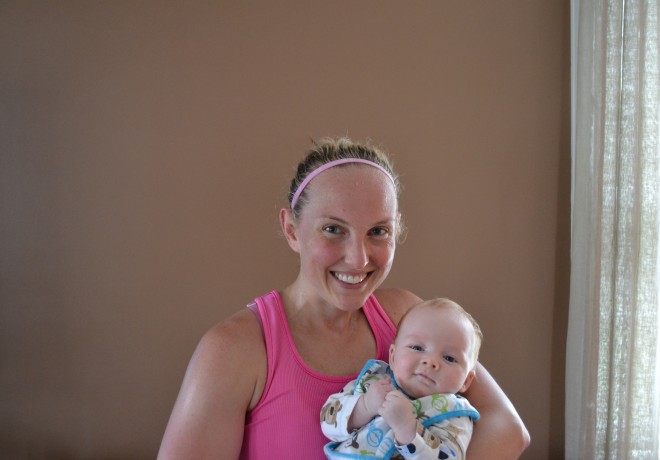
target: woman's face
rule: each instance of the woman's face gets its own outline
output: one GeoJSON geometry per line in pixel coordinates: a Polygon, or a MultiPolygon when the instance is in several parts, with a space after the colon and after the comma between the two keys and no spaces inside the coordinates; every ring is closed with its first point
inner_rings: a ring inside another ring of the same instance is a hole
{"type": "Polygon", "coordinates": [[[362,306],[368,297],[383,281],[389,273],[393,261],[398,220],[397,198],[394,186],[389,178],[376,168],[365,165],[349,165],[329,169],[312,180],[306,190],[307,201],[298,219],[289,218],[294,236],[287,235],[290,246],[300,255],[301,265],[299,277],[300,287],[307,298],[320,297],[324,301],[342,310],[353,311],[362,306]]]}

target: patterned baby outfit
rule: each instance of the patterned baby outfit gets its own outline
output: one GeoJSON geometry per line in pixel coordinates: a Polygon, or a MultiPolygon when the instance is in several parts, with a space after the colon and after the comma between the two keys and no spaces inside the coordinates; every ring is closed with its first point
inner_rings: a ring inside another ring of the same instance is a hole
{"type": "Polygon", "coordinates": [[[341,392],[330,396],[323,407],[321,414],[321,427],[324,434],[333,441],[325,445],[324,451],[328,459],[394,459],[398,458],[413,459],[464,459],[466,450],[472,434],[473,424],[480,416],[464,397],[452,394],[436,394],[417,399],[411,401],[411,408],[423,429],[410,444],[401,446],[396,444],[392,431],[381,416],[377,416],[368,424],[349,433],[347,427],[350,416],[356,404],[372,382],[389,377],[396,388],[396,383],[387,363],[377,360],[369,360],[356,380],[348,383],[341,392]]]}

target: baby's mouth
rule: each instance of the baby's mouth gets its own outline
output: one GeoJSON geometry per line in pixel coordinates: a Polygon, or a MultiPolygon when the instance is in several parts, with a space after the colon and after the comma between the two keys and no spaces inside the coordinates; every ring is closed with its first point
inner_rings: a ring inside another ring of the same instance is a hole
{"type": "Polygon", "coordinates": [[[421,373],[418,373],[417,375],[420,379],[428,384],[434,384],[436,383],[435,380],[434,380],[425,374],[421,373]]]}

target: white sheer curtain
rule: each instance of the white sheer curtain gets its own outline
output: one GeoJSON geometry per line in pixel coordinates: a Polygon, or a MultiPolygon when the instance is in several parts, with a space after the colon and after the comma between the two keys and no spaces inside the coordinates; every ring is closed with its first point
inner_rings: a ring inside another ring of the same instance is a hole
{"type": "Polygon", "coordinates": [[[566,366],[566,459],[658,459],[660,434],[659,321],[659,257],[658,242],[660,219],[659,87],[658,0],[572,0],[572,143],[573,165],[571,266],[571,287],[566,366]]]}

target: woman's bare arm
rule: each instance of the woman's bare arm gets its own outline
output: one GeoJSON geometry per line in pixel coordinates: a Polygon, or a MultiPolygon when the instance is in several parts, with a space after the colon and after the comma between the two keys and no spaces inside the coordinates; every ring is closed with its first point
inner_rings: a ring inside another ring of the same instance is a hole
{"type": "Polygon", "coordinates": [[[479,412],[481,416],[474,426],[474,432],[468,448],[467,459],[472,460],[487,459],[492,460],[517,459],[530,443],[530,437],[528,432],[510,400],[483,366],[478,363],[475,377],[465,396],[479,412]]]}
{"type": "Polygon", "coordinates": [[[411,292],[404,289],[396,288],[388,288],[384,289],[379,289],[375,291],[375,295],[381,305],[393,323],[397,327],[403,315],[413,306],[422,301],[423,300],[411,292]]]}
{"type": "Polygon", "coordinates": [[[266,370],[266,356],[259,323],[253,313],[245,309],[208,331],[201,340],[190,362],[179,394],[165,432],[158,456],[159,460],[178,459],[237,459],[241,450],[246,412],[258,402],[266,370]]]}

